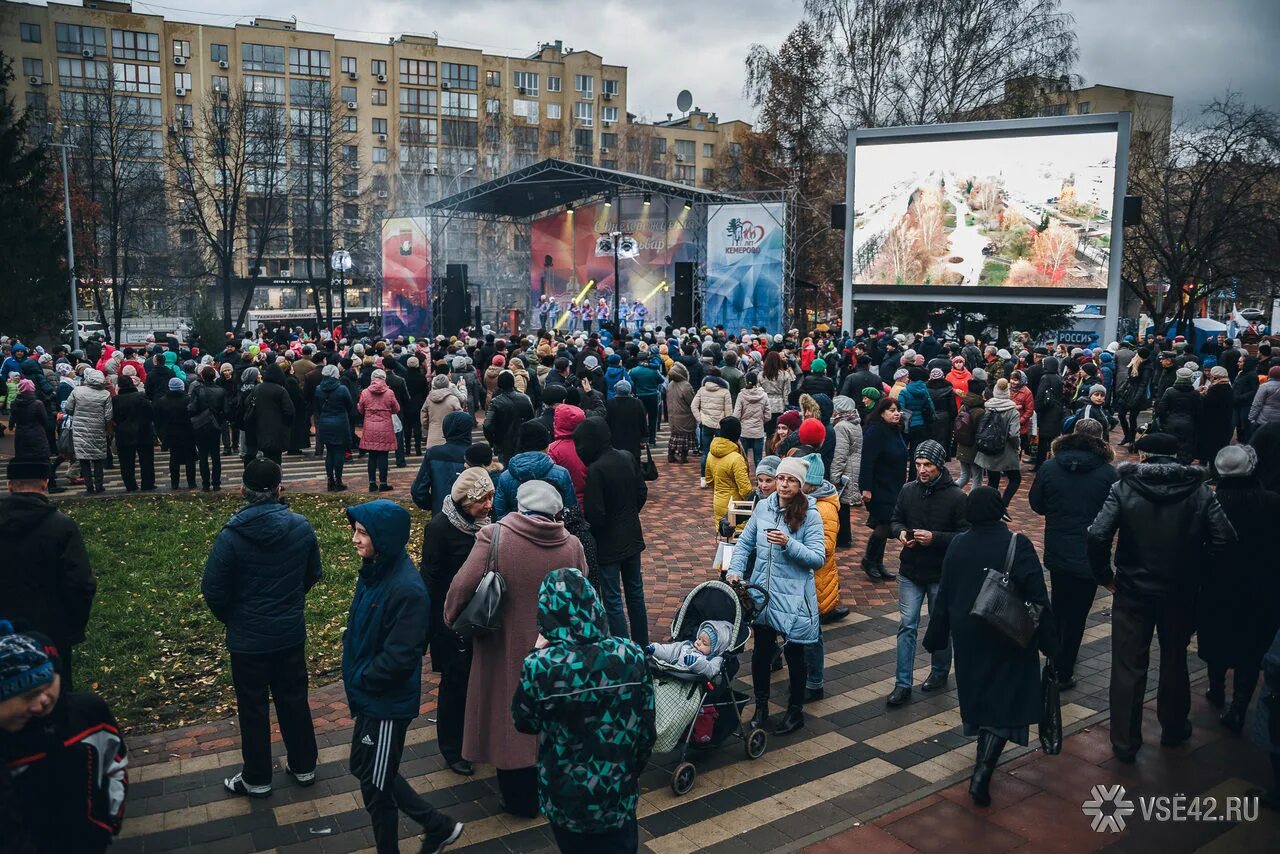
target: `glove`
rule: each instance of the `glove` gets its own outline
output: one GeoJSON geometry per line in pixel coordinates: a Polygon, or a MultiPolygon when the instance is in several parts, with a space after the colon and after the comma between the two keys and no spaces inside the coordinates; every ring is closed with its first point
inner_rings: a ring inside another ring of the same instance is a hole
{"type": "Polygon", "coordinates": [[[691,666],[697,662],[699,656],[692,654],[686,654],[682,659],[684,666],[691,666]]]}
{"type": "Polygon", "coordinates": [[[648,643],[644,648],[644,652],[648,655],[652,655],[656,649],[656,645],[652,643],[648,643]]]}

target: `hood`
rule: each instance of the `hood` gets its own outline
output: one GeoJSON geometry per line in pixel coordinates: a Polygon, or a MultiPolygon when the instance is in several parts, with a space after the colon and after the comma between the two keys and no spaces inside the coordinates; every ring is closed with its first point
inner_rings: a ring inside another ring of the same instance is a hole
{"type": "Polygon", "coordinates": [[[9,493],[0,498],[0,536],[20,537],[37,526],[50,514],[56,511],[55,505],[44,495],[33,493],[9,493]]]}
{"type": "Polygon", "coordinates": [[[433,403],[442,403],[450,396],[456,396],[455,392],[450,386],[445,388],[433,389],[428,395],[428,400],[433,403]]]}
{"type": "Polygon", "coordinates": [[[723,437],[715,437],[710,444],[710,454],[715,457],[723,457],[738,450],[738,444],[723,437]]]}
{"type": "Polygon", "coordinates": [[[507,471],[521,483],[533,480],[544,479],[555,463],[545,451],[525,451],[512,456],[507,466],[507,471]]]}
{"type": "Polygon", "coordinates": [[[604,610],[594,589],[578,570],[570,568],[554,569],[545,576],[540,586],[538,596],[537,624],[540,632],[552,645],[583,645],[597,643],[610,637],[604,610]]]}
{"type": "Polygon", "coordinates": [[[283,371],[277,364],[272,363],[265,368],[262,373],[263,382],[270,383],[283,386],[285,382],[285,376],[283,371]]]}
{"type": "Polygon", "coordinates": [[[680,382],[681,381],[687,381],[689,378],[688,370],[682,363],[674,362],[668,370],[668,378],[672,381],[680,382]]]}
{"type": "Polygon", "coordinates": [[[588,466],[598,459],[601,455],[610,445],[611,435],[608,425],[602,418],[590,418],[583,421],[573,432],[573,439],[579,458],[588,466]]]}
{"type": "Polygon", "coordinates": [[[407,510],[395,502],[383,498],[347,508],[347,517],[352,526],[358,522],[370,533],[377,554],[373,560],[365,561],[361,569],[362,575],[366,574],[366,568],[375,575],[380,574],[381,569],[404,554],[410,535],[410,516],[407,510]]]}
{"type": "Polygon", "coordinates": [[[755,388],[745,388],[739,392],[739,399],[745,399],[751,402],[758,402],[767,398],[767,393],[757,385],[755,388]]]}
{"type": "Polygon", "coordinates": [[[904,387],[906,389],[911,390],[913,394],[927,394],[927,388],[924,381],[917,379],[913,380],[909,380],[904,387]]]}
{"type": "Polygon", "coordinates": [[[717,620],[706,620],[697,627],[700,634],[703,626],[709,625],[714,631],[716,640],[707,658],[721,656],[728,651],[734,640],[733,625],[727,621],[717,620]]]}
{"type": "Polygon", "coordinates": [[[585,413],[580,407],[569,404],[560,404],[555,408],[553,418],[554,440],[572,440],[574,431],[585,419],[585,413]]]}
{"type": "Polygon", "coordinates": [[[278,501],[249,505],[237,512],[226,524],[225,528],[232,529],[260,547],[267,548],[280,542],[289,530],[291,521],[288,508],[278,501]]]}
{"type": "Polygon", "coordinates": [[[985,402],[981,395],[973,392],[965,391],[961,396],[961,400],[963,404],[967,405],[971,408],[985,408],[985,402]]]}
{"type": "Polygon", "coordinates": [[[491,376],[497,377],[505,368],[501,366],[491,365],[486,368],[484,373],[486,377],[491,376]]]}
{"type": "Polygon", "coordinates": [[[821,484],[817,486],[813,492],[808,494],[814,499],[815,503],[820,500],[834,498],[837,494],[833,484],[824,479],[821,484]]]}
{"type": "Polygon", "coordinates": [[[442,422],[442,432],[446,442],[453,443],[471,444],[471,437],[475,422],[473,416],[463,411],[454,411],[445,416],[442,422]]]}
{"type": "Polygon", "coordinates": [[[1100,439],[1085,434],[1071,433],[1060,436],[1052,442],[1053,457],[1061,467],[1069,471],[1082,473],[1091,471],[1112,460],[1114,456],[1109,447],[1100,439]]]}
{"type": "Polygon", "coordinates": [[[326,394],[331,393],[333,389],[341,384],[339,379],[335,377],[323,377],[319,383],[318,390],[324,390],[326,394]]]}
{"type": "Polygon", "coordinates": [[[1159,504],[1171,504],[1185,499],[1198,490],[1205,481],[1206,472],[1203,468],[1178,464],[1170,459],[1157,457],[1145,462],[1137,463],[1127,462],[1120,465],[1117,470],[1120,480],[1130,486],[1149,501],[1159,504]]]}
{"type": "Polygon", "coordinates": [[[993,397],[985,402],[985,409],[989,412],[1001,412],[1016,409],[1016,405],[1010,398],[997,398],[993,397]]]}
{"type": "Polygon", "coordinates": [[[85,370],[84,377],[84,384],[88,387],[105,391],[106,383],[105,375],[101,372],[93,369],[85,370]]]}
{"type": "Polygon", "coordinates": [[[709,375],[704,378],[703,388],[713,392],[717,392],[721,390],[728,392],[727,384],[723,380],[718,377],[709,375]]]}
{"type": "Polygon", "coordinates": [[[163,352],[163,361],[165,366],[172,368],[177,364],[177,353],[171,350],[163,352]]]}
{"type": "Polygon", "coordinates": [[[820,420],[825,424],[829,424],[834,410],[834,406],[831,397],[824,393],[818,393],[811,396],[817,404],[820,412],[820,420]]]}
{"type": "Polygon", "coordinates": [[[368,390],[374,394],[379,395],[386,393],[389,391],[386,381],[380,378],[375,378],[371,380],[368,390]]]}

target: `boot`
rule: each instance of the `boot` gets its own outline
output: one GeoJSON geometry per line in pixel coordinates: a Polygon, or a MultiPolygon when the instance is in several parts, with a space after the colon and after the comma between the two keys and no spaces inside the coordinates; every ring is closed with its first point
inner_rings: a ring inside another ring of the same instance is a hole
{"type": "Polygon", "coordinates": [[[876,563],[876,570],[881,580],[889,581],[897,578],[897,574],[887,570],[882,560],[876,563]]]}
{"type": "Polygon", "coordinates": [[[974,803],[980,806],[986,806],[990,804],[989,784],[1006,740],[986,732],[982,732],[979,737],[977,749],[977,758],[969,787],[969,794],[974,803]]]}
{"type": "Polygon", "coordinates": [[[1245,720],[1247,708],[1247,702],[1243,703],[1237,700],[1233,700],[1228,710],[1219,719],[1221,724],[1233,733],[1238,734],[1242,732],[1245,720]]]}
{"type": "Polygon", "coordinates": [[[804,724],[804,718],[802,706],[789,706],[783,719],[775,728],[773,732],[774,736],[780,736],[792,733],[800,729],[804,724]]]}
{"type": "Polygon", "coordinates": [[[1209,684],[1205,693],[1205,697],[1211,705],[1218,709],[1223,709],[1225,704],[1225,677],[1221,678],[1216,678],[1210,674],[1209,684]]]}
{"type": "Polygon", "coordinates": [[[326,491],[331,492],[336,491],[336,481],[331,477],[327,479],[327,484],[326,491]]]}
{"type": "Polygon", "coordinates": [[[880,580],[876,565],[873,561],[871,561],[866,556],[860,561],[860,565],[867,577],[873,581],[880,580]]]}
{"type": "Polygon", "coordinates": [[[751,727],[756,728],[765,728],[769,723],[768,700],[757,700],[755,710],[750,722],[751,727]]]}

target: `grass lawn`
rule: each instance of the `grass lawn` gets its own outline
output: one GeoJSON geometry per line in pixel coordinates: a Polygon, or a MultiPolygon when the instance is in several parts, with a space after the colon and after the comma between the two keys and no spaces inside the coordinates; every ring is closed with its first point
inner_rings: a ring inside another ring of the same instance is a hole
{"type": "Polygon", "coordinates": [[[980,280],[983,284],[996,285],[1000,285],[1004,283],[1007,277],[1009,270],[1009,265],[993,260],[989,259],[984,262],[983,268],[980,274],[980,280]]]}
{"type": "MultiPolygon", "coordinates": [[[[76,649],[76,683],[91,687],[108,700],[121,723],[134,733],[228,716],[235,708],[223,626],[214,619],[201,598],[200,581],[207,553],[221,526],[243,503],[237,492],[221,494],[169,495],[61,502],[61,507],[80,524],[99,585],[85,642],[76,649]]],[[[324,576],[307,597],[307,647],[312,688],[340,678],[341,638],[359,564],[343,509],[366,499],[362,494],[312,495],[285,493],[291,508],[309,518],[319,537],[324,576]]],[[[411,508],[415,519],[409,549],[416,560],[427,515],[411,508]]]]}

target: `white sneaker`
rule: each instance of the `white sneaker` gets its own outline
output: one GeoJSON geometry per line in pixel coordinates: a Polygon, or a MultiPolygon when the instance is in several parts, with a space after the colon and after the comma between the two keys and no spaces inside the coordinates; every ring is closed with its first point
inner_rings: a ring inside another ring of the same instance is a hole
{"type": "Polygon", "coordinates": [[[310,772],[296,772],[286,764],[285,770],[288,775],[294,779],[299,786],[304,787],[308,787],[314,784],[316,779],[314,771],[310,772]]]}
{"type": "Polygon", "coordinates": [[[700,488],[706,489],[708,485],[706,478],[702,477],[700,480],[700,488]]]}
{"type": "Polygon", "coordinates": [[[250,785],[243,780],[242,772],[238,772],[233,777],[224,779],[224,788],[230,793],[257,798],[264,798],[269,796],[272,790],[272,786],[250,785]]]}

